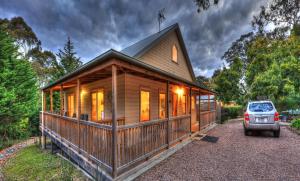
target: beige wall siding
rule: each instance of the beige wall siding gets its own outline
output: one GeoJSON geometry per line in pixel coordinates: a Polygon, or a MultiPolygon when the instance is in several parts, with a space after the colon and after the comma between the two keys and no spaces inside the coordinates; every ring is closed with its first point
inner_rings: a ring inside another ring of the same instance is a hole
{"type": "MultiPolygon", "coordinates": [[[[89,121],[91,118],[91,92],[94,90],[100,89],[104,89],[104,119],[111,119],[111,102],[112,80],[111,78],[108,78],[100,80],[90,83],[81,85],[81,114],[88,114],[89,116],[89,121]]],[[[125,109],[124,105],[125,97],[125,89],[124,74],[120,75],[118,75],[117,82],[117,110],[117,117],[120,118],[125,117],[124,109],[125,109]]],[[[71,88],[66,90],[65,91],[66,97],[70,94],[74,93],[75,97],[75,110],[74,110],[76,113],[76,92],[75,88],[71,88]]],[[[65,99],[65,106],[67,110],[67,99],[65,99]]]]}
{"type": "MultiPolygon", "coordinates": [[[[166,83],[144,78],[129,74],[125,74],[125,110],[126,124],[135,123],[140,122],[140,89],[150,90],[150,119],[152,120],[159,119],[159,92],[166,93],[166,83]]],[[[176,89],[181,88],[184,90],[184,95],[186,95],[186,114],[189,114],[189,107],[190,103],[189,93],[189,89],[174,85],[170,85],[170,98],[171,102],[169,104],[169,110],[172,117],[172,93],[176,93],[176,89]]],[[[182,106],[178,105],[178,116],[184,114],[183,111],[182,106]]]]}
{"type": "Polygon", "coordinates": [[[125,110],[126,124],[134,123],[139,122],[140,118],[140,90],[142,89],[149,90],[150,92],[150,118],[151,120],[160,118],[159,117],[159,91],[165,92],[166,88],[166,83],[164,83],[144,78],[136,76],[130,74],[126,74],[125,77],[125,110]]]}
{"type": "Polygon", "coordinates": [[[185,57],[180,46],[179,40],[178,40],[176,32],[172,32],[166,37],[165,37],[156,45],[142,56],[138,59],[166,71],[190,81],[193,81],[192,78],[191,74],[188,68],[185,57]],[[172,60],[172,46],[175,44],[178,50],[178,63],[174,63],[172,60]]]}

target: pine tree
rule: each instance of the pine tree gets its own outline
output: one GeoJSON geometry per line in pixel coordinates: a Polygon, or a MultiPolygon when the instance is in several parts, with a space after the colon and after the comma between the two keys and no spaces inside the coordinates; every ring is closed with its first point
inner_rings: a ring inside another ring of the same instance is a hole
{"type": "Polygon", "coordinates": [[[38,92],[36,75],[29,61],[19,57],[18,48],[11,37],[10,39],[8,34],[0,29],[0,135],[1,139],[11,137],[9,134],[14,134],[14,130],[9,133],[9,126],[23,119],[27,118],[33,114],[38,108],[38,92]]]}
{"type": "Polygon", "coordinates": [[[69,36],[66,43],[64,46],[63,50],[59,49],[59,53],[57,54],[59,61],[56,66],[57,66],[58,75],[55,77],[58,78],[62,76],[75,70],[82,65],[82,63],[78,57],[76,56],[76,52],[74,51],[74,47],[73,43],[70,39],[70,37],[69,36]]]}

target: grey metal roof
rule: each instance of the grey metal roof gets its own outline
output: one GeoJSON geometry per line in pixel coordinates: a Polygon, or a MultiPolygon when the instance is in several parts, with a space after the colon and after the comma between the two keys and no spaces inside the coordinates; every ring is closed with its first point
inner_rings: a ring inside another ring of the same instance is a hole
{"type": "Polygon", "coordinates": [[[123,53],[127,55],[132,57],[136,57],[142,53],[140,52],[143,52],[148,47],[163,36],[164,35],[171,30],[172,30],[177,27],[178,27],[178,24],[176,23],[156,33],[151,35],[146,38],[135,43],[127,47],[120,51],[123,53]]]}

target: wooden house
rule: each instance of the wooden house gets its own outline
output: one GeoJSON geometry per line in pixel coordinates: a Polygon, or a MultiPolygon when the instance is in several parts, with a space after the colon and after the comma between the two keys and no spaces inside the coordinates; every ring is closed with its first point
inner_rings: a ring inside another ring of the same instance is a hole
{"type": "Polygon", "coordinates": [[[215,110],[216,106],[214,92],[210,90],[204,85],[196,81],[192,67],[178,24],[174,24],[120,51],[109,50],[56,81],[42,88],[43,96],[43,110],[40,115],[40,128],[44,136],[48,137],[72,159],[76,161],[87,172],[97,179],[116,179],[121,175],[152,157],[166,151],[174,146],[179,144],[186,139],[190,138],[191,134],[198,132],[215,122],[215,110]]]}

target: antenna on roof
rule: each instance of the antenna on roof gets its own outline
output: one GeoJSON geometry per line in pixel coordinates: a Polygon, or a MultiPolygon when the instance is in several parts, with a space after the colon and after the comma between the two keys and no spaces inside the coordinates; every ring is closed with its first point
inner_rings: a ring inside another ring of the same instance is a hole
{"type": "Polygon", "coordinates": [[[164,8],[160,10],[159,9],[158,16],[159,30],[160,33],[160,27],[162,22],[166,19],[164,14],[165,10],[165,8],[164,8]]]}

